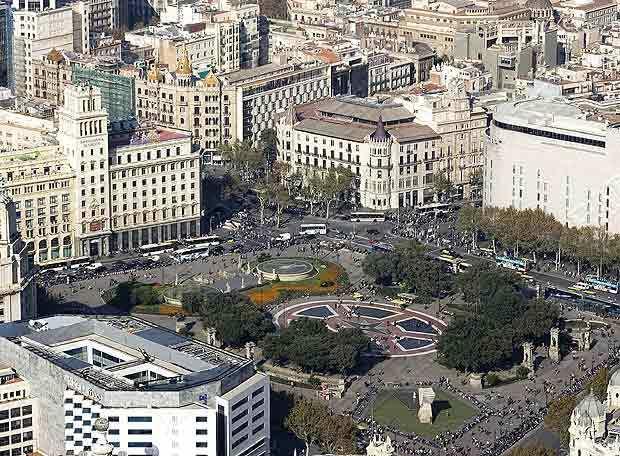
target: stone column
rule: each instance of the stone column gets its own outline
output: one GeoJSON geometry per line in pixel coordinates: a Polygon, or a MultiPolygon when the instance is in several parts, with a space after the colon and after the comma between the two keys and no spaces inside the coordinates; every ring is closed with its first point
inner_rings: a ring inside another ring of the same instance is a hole
{"type": "Polygon", "coordinates": [[[549,357],[554,363],[559,363],[560,359],[559,336],[559,332],[560,334],[559,328],[555,327],[550,329],[550,334],[549,357]]]}
{"type": "Polygon", "coordinates": [[[523,342],[523,351],[524,353],[522,365],[528,369],[532,374],[534,371],[533,344],[530,342],[523,342]]]}
{"type": "Polygon", "coordinates": [[[247,342],[245,345],[246,354],[246,358],[250,360],[252,360],[254,357],[254,352],[255,344],[252,342],[247,342]]]}

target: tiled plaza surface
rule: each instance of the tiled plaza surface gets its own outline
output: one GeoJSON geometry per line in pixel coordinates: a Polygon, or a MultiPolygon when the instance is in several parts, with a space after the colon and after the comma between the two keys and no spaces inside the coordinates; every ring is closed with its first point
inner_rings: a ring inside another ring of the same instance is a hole
{"type": "Polygon", "coordinates": [[[315,300],[292,304],[282,308],[274,315],[274,322],[280,327],[284,327],[292,321],[299,318],[310,318],[323,320],[331,331],[335,332],[344,328],[361,328],[372,340],[372,349],[368,356],[397,357],[406,357],[426,355],[436,352],[435,344],[439,336],[445,329],[446,325],[442,320],[419,311],[378,302],[329,299],[331,300],[315,300]]]}

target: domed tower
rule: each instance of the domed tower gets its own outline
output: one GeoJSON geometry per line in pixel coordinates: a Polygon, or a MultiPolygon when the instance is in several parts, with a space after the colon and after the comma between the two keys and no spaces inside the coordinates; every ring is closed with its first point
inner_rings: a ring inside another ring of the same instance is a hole
{"type": "MultiPolygon", "coordinates": [[[[590,392],[587,396],[583,398],[573,411],[571,417],[571,422],[569,430],[571,437],[571,456],[573,453],[574,441],[592,440],[604,437],[606,433],[606,412],[604,404],[601,402],[590,392]]],[[[579,448],[575,448],[575,454],[577,454],[579,448]]]]}
{"type": "Polygon", "coordinates": [[[186,46],[184,44],[183,49],[182,57],[178,60],[175,74],[177,79],[177,84],[184,86],[190,86],[192,79],[193,74],[192,67],[188,54],[186,46]]]}
{"type": "Polygon", "coordinates": [[[608,384],[607,393],[607,406],[609,411],[614,411],[620,409],[620,370],[616,370],[612,375],[608,384]]]}
{"type": "Polygon", "coordinates": [[[370,150],[369,172],[362,193],[364,197],[362,201],[363,206],[375,209],[384,210],[390,208],[391,182],[391,155],[392,139],[390,133],[386,130],[381,114],[376,125],[375,131],[369,135],[367,140],[370,150]]]}
{"type": "Polygon", "coordinates": [[[550,0],[527,0],[524,6],[531,11],[531,15],[532,19],[536,19],[551,20],[553,17],[553,8],[551,4],[550,0]]]}

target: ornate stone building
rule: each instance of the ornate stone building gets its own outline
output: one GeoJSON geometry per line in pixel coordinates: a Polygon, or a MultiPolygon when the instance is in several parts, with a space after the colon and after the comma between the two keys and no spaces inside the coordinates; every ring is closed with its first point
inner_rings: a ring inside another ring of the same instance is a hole
{"type": "Polygon", "coordinates": [[[620,371],[616,370],[612,375],[608,384],[606,402],[601,402],[591,393],[584,398],[572,412],[569,431],[570,435],[570,440],[569,444],[570,456],[614,456],[620,454],[620,429],[619,425],[620,399],[620,371]]]}

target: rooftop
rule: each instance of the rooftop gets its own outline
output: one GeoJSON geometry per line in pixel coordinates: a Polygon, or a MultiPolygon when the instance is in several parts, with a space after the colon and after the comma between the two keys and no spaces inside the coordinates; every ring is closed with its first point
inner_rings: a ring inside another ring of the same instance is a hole
{"type": "Polygon", "coordinates": [[[0,324],[0,337],[10,339],[16,344],[42,358],[106,390],[117,391],[175,391],[220,380],[234,372],[247,366],[251,361],[237,355],[189,338],[183,337],[174,332],[135,317],[77,316],[55,316],[34,321],[0,324]],[[95,346],[104,354],[104,365],[94,362],[87,353],[80,352],[80,347],[95,346]],[[134,374],[143,371],[156,373],[138,381],[134,374]]]}
{"type": "Polygon", "coordinates": [[[577,107],[568,103],[563,99],[559,98],[549,99],[538,98],[506,103],[497,106],[494,118],[503,121],[519,125],[540,127],[597,136],[604,136],[606,128],[604,123],[586,120],[586,113],[577,107]]]}

